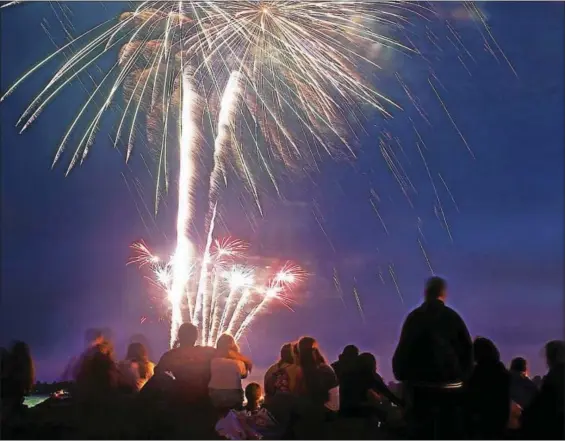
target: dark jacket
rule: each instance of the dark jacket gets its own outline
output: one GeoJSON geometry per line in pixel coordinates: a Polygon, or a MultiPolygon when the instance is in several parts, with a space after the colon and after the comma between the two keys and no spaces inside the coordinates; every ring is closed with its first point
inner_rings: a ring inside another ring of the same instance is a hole
{"type": "Polygon", "coordinates": [[[370,404],[367,393],[371,390],[386,398],[392,403],[398,406],[403,405],[402,401],[390,391],[379,374],[375,372],[360,372],[352,370],[345,373],[340,384],[340,413],[344,416],[365,416],[364,411],[368,410],[370,404]]]}
{"type": "Polygon", "coordinates": [[[565,439],[564,401],[565,385],[565,364],[559,364],[552,368],[544,378],[540,390],[535,396],[529,405],[522,413],[522,425],[525,439],[565,439]]]}
{"type": "Polygon", "coordinates": [[[439,300],[425,302],[409,314],[403,326],[399,342],[392,360],[394,374],[397,380],[404,382],[415,383],[439,384],[459,382],[468,379],[473,367],[472,342],[466,325],[458,314],[439,300]]]}
{"type": "Polygon", "coordinates": [[[510,372],[511,378],[510,394],[511,400],[518,404],[524,410],[529,404],[538,391],[538,389],[532,380],[518,372],[510,372]]]}

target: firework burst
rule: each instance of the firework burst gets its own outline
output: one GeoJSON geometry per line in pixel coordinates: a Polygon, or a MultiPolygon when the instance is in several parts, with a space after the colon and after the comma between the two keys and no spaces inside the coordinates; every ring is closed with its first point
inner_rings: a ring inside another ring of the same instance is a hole
{"type": "Polygon", "coordinates": [[[143,244],[135,248],[150,257],[138,261],[154,267],[156,279],[166,290],[171,306],[171,345],[183,320],[182,305],[187,304],[189,319],[200,327],[202,343],[214,342],[218,333],[229,331],[239,338],[257,314],[300,279],[298,268],[286,267],[258,287],[253,270],[240,268],[228,270],[227,294],[222,294],[225,281],[219,267],[222,259],[233,256],[214,245],[214,226],[220,190],[227,182],[227,168],[232,167],[242,178],[261,211],[256,169],[264,169],[278,192],[275,164],[292,167],[296,164],[313,165],[324,154],[331,156],[342,149],[354,153],[344,130],[357,120],[361,107],[369,106],[385,115],[395,104],[373,87],[371,79],[362,74],[379,68],[377,61],[367,55],[374,46],[386,46],[402,50],[409,49],[386,35],[387,28],[402,26],[410,9],[404,1],[371,2],[354,0],[318,0],[314,1],[266,0],[257,1],[183,0],[174,2],[148,1],[139,3],[137,7],[80,35],[35,66],[6,91],[1,101],[50,60],[65,56],[65,61],[25,110],[17,124],[25,131],[62,90],[93,68],[102,57],[112,54],[117,57],[81,107],[65,133],[55,155],[54,164],[61,158],[74,132],[80,132],[79,141],[70,160],[67,173],[87,157],[105,112],[121,96],[123,103],[115,137],[115,147],[124,139],[126,161],[132,156],[137,124],[144,123],[148,141],[156,150],[156,208],[163,188],[169,187],[169,164],[173,158],[179,169],[178,186],[177,244],[172,258],[165,263],[151,255],[143,244]],[[212,171],[209,177],[209,206],[206,218],[206,243],[202,257],[198,257],[190,229],[195,217],[193,200],[196,184],[201,178],[200,158],[204,153],[201,126],[196,122],[208,117],[215,133],[212,171]],[[178,129],[178,148],[171,148],[168,134],[176,122],[178,129]],[[248,305],[258,298],[256,306],[248,311],[248,305]]]}
{"type": "MultiPolygon", "coordinates": [[[[257,315],[273,302],[278,301],[288,307],[291,292],[305,279],[305,273],[296,265],[290,262],[276,265],[260,265],[249,263],[245,256],[246,244],[237,240],[225,239],[221,241],[217,240],[211,250],[211,257],[208,263],[209,269],[207,278],[198,282],[210,286],[210,296],[203,298],[209,302],[209,306],[202,309],[208,312],[206,319],[202,321],[199,327],[201,344],[214,345],[220,334],[228,332],[239,340],[257,315]]],[[[168,260],[164,260],[153,254],[143,241],[132,244],[133,254],[129,262],[144,267],[149,267],[152,274],[151,279],[166,295],[170,305],[172,318],[175,308],[180,308],[183,303],[176,300],[174,289],[174,257],[168,260]]],[[[197,261],[193,267],[193,271],[187,271],[189,277],[199,274],[198,268],[204,265],[205,261],[197,261]]],[[[170,334],[176,337],[176,332],[170,334]]]]}

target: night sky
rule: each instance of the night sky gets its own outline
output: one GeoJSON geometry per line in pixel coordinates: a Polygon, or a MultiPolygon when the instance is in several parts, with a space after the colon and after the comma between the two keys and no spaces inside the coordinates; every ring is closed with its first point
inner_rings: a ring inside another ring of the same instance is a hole
{"type": "MultiPolygon", "coordinates": [[[[383,49],[380,54],[381,71],[375,73],[375,86],[402,105],[390,122],[371,112],[357,134],[359,148],[357,160],[323,160],[317,173],[285,174],[282,201],[266,183],[261,189],[265,210],[262,220],[248,199],[242,210],[237,199],[243,189],[236,181],[224,196],[223,215],[232,235],[251,242],[254,255],[295,260],[312,275],[297,293],[293,312],[276,305],[256,321],[242,346],[262,367],[273,362],[281,344],[305,334],[315,336],[329,359],[335,358],[345,344],[352,343],[377,354],[385,378],[391,379],[390,360],[404,315],[421,301],[423,282],[431,274],[417,240],[422,244],[436,273],[446,276],[450,282],[449,303],[462,314],[472,334],[491,337],[499,347],[505,362],[517,355],[527,356],[535,373],[543,373],[542,345],[563,335],[564,116],[564,4],[559,2],[506,2],[481,5],[496,40],[518,75],[490,39],[494,54],[486,50],[480,27],[460,4],[438,4],[434,21],[414,19],[409,32],[423,55],[408,55],[383,49]],[[379,133],[385,131],[398,138],[404,150],[398,154],[418,194],[411,193],[412,207],[388,169],[379,150],[379,133]],[[434,192],[417,148],[414,124],[426,145],[426,156],[454,241],[441,223],[434,192]],[[398,85],[396,72],[417,97],[429,120],[428,125],[398,85]],[[428,82],[430,78],[476,158],[469,152],[428,82]],[[379,209],[387,232],[370,205],[371,188],[380,196],[379,209]],[[456,29],[469,54],[452,42],[456,39],[446,28],[446,19],[456,29]],[[344,297],[337,293],[332,278],[336,267],[344,297]],[[364,313],[359,312],[353,292],[355,285],[364,313]],[[253,215],[253,229],[245,213],[253,215]],[[438,174],[448,185],[454,202],[438,174]]],[[[58,142],[87,95],[79,83],[72,85],[47,107],[39,119],[22,136],[14,126],[21,113],[60,64],[50,62],[0,105],[1,118],[2,272],[0,323],[1,345],[18,338],[30,343],[40,379],[55,379],[68,358],[82,348],[84,329],[102,325],[113,329],[118,352],[122,356],[129,337],[140,332],[150,339],[154,359],[166,348],[168,326],[157,322],[150,306],[147,281],[134,265],[126,266],[132,241],[142,239],[165,255],[173,249],[175,194],[172,190],[154,222],[146,213],[141,217],[136,206],[153,205],[153,184],[136,151],[129,167],[124,164],[123,153],[113,149],[109,136],[118,114],[110,110],[87,161],[65,178],[64,173],[69,157],[51,171],[50,167],[58,142]],[[144,186],[144,198],[127,189],[136,178],[144,186]],[[150,319],[141,325],[142,315],[150,319]]],[[[42,22],[58,45],[65,40],[63,29],[49,3],[36,3],[1,11],[1,87],[2,93],[31,66],[54,50],[54,44],[42,27],[42,22]]],[[[73,3],[71,20],[76,34],[127,9],[122,3],[73,3]]],[[[137,152],[145,149],[140,141],[137,152]]]]}

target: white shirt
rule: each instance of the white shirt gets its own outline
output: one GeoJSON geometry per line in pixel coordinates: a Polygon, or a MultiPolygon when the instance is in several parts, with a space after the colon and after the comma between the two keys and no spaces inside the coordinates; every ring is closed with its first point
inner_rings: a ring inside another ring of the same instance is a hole
{"type": "Polygon", "coordinates": [[[242,361],[224,358],[214,358],[211,362],[211,379],[209,385],[209,389],[238,390],[242,389],[242,378],[247,377],[247,370],[245,365],[242,361]]]}

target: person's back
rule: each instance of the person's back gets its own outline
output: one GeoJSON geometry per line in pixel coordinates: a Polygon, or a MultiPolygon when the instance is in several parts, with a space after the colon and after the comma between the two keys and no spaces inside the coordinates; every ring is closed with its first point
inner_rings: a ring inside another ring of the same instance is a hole
{"type": "Polygon", "coordinates": [[[226,390],[235,389],[239,390],[242,389],[242,378],[247,375],[247,370],[244,363],[242,361],[228,358],[218,357],[220,358],[213,358],[211,362],[211,378],[209,384],[209,389],[221,389],[226,390]]]}
{"type": "Polygon", "coordinates": [[[169,372],[173,375],[176,381],[175,394],[182,402],[195,402],[208,396],[208,384],[211,376],[210,369],[211,361],[215,353],[215,348],[195,346],[180,346],[165,353],[155,368],[155,374],[169,372]]]}
{"type": "Polygon", "coordinates": [[[105,342],[104,336],[101,330],[96,328],[86,330],[85,335],[85,348],[81,354],[72,357],[67,364],[60,378],[60,381],[75,381],[82,362],[96,351],[97,346],[105,342]]]}
{"type": "Polygon", "coordinates": [[[471,338],[463,320],[456,312],[444,304],[447,294],[447,283],[439,277],[431,277],[426,284],[424,303],[409,314],[403,325],[398,345],[393,357],[393,372],[397,380],[401,381],[409,403],[407,410],[407,417],[412,435],[418,438],[445,437],[459,438],[463,436],[462,427],[463,382],[469,377],[473,366],[471,338]]]}
{"type": "Polygon", "coordinates": [[[145,363],[132,360],[124,360],[118,364],[120,372],[126,383],[132,384],[135,390],[141,390],[154,374],[155,364],[149,361],[145,363]]]}
{"type": "Polygon", "coordinates": [[[422,305],[411,312],[405,321],[399,343],[393,358],[393,369],[396,379],[403,382],[433,384],[442,384],[455,383],[465,380],[470,374],[472,367],[471,342],[466,326],[458,314],[439,300],[427,300],[422,305]]]}
{"type": "Polygon", "coordinates": [[[251,361],[239,353],[239,348],[232,335],[226,334],[222,334],[217,342],[216,349],[216,353],[211,363],[211,377],[209,385],[209,392],[213,405],[218,409],[224,410],[231,409],[238,409],[242,406],[243,400],[243,392],[241,379],[246,377],[251,369],[251,361]]]}
{"type": "Polygon", "coordinates": [[[359,356],[359,349],[353,345],[349,345],[344,348],[337,361],[331,364],[331,368],[332,367],[340,383],[344,374],[350,372],[356,368],[357,357],[359,356]]]}
{"type": "Polygon", "coordinates": [[[539,389],[527,375],[528,369],[526,360],[520,356],[512,360],[510,367],[511,382],[510,385],[510,394],[511,400],[517,404],[523,409],[527,407],[539,389]]]}
{"type": "Polygon", "coordinates": [[[142,343],[134,342],[129,345],[127,352],[126,359],[119,363],[120,372],[125,382],[132,385],[133,389],[139,391],[148,381],[154,374],[154,363],[149,360],[147,349],[142,343]]]}
{"type": "Polygon", "coordinates": [[[264,379],[265,398],[268,400],[278,393],[291,393],[295,390],[297,373],[299,369],[293,357],[292,345],[288,343],[281,347],[280,358],[276,363],[269,367],[265,374],[264,379]]]}
{"type": "Polygon", "coordinates": [[[476,364],[474,371],[467,383],[468,409],[468,417],[472,422],[471,426],[477,436],[483,439],[497,439],[502,438],[506,430],[510,415],[510,375],[502,363],[497,349],[490,340],[483,338],[477,338],[474,343],[476,364]]]}
{"type": "Polygon", "coordinates": [[[375,356],[370,353],[363,353],[358,356],[356,368],[345,373],[340,384],[340,415],[347,417],[355,417],[360,418],[375,417],[382,422],[386,421],[391,413],[392,404],[399,406],[403,405],[400,399],[394,395],[384,382],[382,378],[377,371],[377,365],[375,356]]]}
{"type": "Polygon", "coordinates": [[[540,389],[529,405],[524,411],[522,415],[522,422],[525,437],[539,439],[565,439],[565,433],[565,342],[561,341],[551,341],[545,346],[546,357],[549,370],[547,375],[543,379],[540,389]]]}

